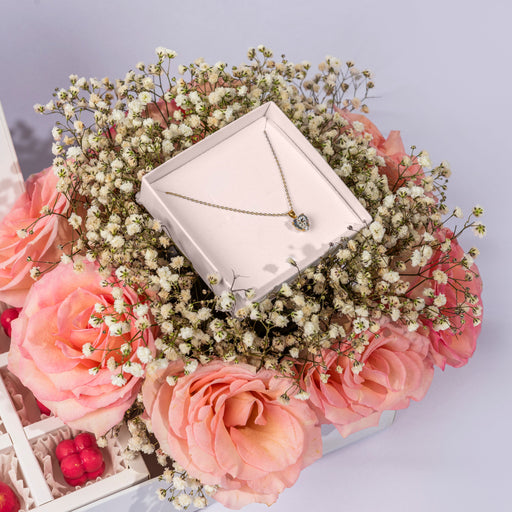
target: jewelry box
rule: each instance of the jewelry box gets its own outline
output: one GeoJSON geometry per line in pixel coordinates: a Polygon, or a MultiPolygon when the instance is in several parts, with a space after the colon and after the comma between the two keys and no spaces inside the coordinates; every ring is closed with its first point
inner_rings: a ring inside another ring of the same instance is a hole
{"type": "Polygon", "coordinates": [[[220,278],[212,288],[217,295],[233,289],[237,308],[246,302],[244,290],[254,289],[252,300],[257,302],[297,274],[297,270],[310,266],[335,247],[341,239],[350,237],[371,221],[371,217],[319,153],[275,104],[268,102],[200,141],[144,176],[137,200],[159,221],[205,282],[211,274],[220,278]]]}

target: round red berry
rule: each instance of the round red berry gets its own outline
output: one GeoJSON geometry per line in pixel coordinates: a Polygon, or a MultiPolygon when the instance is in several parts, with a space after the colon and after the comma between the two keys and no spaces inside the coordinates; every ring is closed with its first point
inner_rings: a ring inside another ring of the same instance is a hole
{"type": "Polygon", "coordinates": [[[96,439],[94,435],[89,433],[81,433],[74,438],[75,445],[78,452],[86,448],[97,447],[96,439]]]}
{"type": "Polygon", "coordinates": [[[1,326],[8,337],[11,337],[11,322],[17,318],[18,318],[21,308],[8,308],[1,314],[0,319],[1,326]]]}
{"type": "Polygon", "coordinates": [[[70,479],[77,479],[81,477],[85,473],[80,456],[77,454],[71,454],[61,460],[60,464],[62,472],[65,478],[70,479]]]}
{"type": "Polygon", "coordinates": [[[51,416],[51,410],[49,409],[43,404],[38,400],[36,398],[36,402],[39,409],[41,413],[49,416],[50,414],[51,416]]]}
{"type": "Polygon", "coordinates": [[[72,486],[80,486],[84,484],[88,479],[87,473],[84,473],[81,477],[77,478],[68,478],[64,477],[67,483],[72,486]]]}
{"type": "Polygon", "coordinates": [[[93,480],[102,475],[105,470],[105,464],[102,460],[102,463],[100,467],[97,471],[86,473],[88,480],[93,480]]]}
{"type": "Polygon", "coordinates": [[[20,509],[20,503],[16,495],[10,487],[10,486],[5,483],[0,481],[0,512],[18,512],[20,509]]]}
{"type": "Polygon", "coordinates": [[[94,472],[98,470],[103,462],[103,458],[102,454],[98,448],[85,448],[80,451],[79,455],[82,462],[83,469],[87,472],[94,472]]]}
{"type": "Polygon", "coordinates": [[[57,445],[56,450],[56,456],[59,461],[62,461],[66,457],[77,452],[73,439],[67,439],[62,441],[57,445]]]}

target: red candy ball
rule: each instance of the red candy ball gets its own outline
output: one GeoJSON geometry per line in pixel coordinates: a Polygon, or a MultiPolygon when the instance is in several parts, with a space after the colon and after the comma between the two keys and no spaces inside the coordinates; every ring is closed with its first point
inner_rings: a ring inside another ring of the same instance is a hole
{"type": "Polygon", "coordinates": [[[102,463],[100,467],[97,471],[91,472],[86,473],[88,480],[93,480],[102,475],[105,470],[105,464],[102,460],[102,463]]]}
{"type": "Polygon", "coordinates": [[[36,402],[39,409],[41,413],[49,416],[50,414],[51,416],[51,410],[49,409],[43,404],[38,400],[36,398],[36,402]]]}
{"type": "Polygon", "coordinates": [[[8,337],[11,337],[11,322],[17,318],[18,318],[21,308],[8,308],[2,313],[0,317],[0,321],[1,325],[8,337]]]}
{"type": "Polygon", "coordinates": [[[80,451],[86,448],[97,447],[96,439],[94,435],[89,433],[82,433],[78,435],[74,438],[75,448],[80,451]]]}
{"type": "Polygon", "coordinates": [[[76,436],[74,440],[70,438],[59,443],[56,449],[56,456],[60,463],[61,470],[66,481],[69,485],[74,486],[82,485],[88,480],[92,480],[102,475],[105,469],[105,464],[103,460],[103,456],[97,445],[95,437],[91,434],[87,433],[83,433],[76,436]]]}
{"type": "Polygon", "coordinates": [[[59,443],[56,449],[56,454],[57,458],[60,462],[66,457],[76,453],[77,451],[73,439],[68,439],[59,443]]]}
{"type": "Polygon", "coordinates": [[[80,451],[80,459],[82,463],[82,466],[87,473],[94,472],[98,470],[101,466],[103,462],[103,458],[101,453],[98,448],[85,448],[80,451]]]}
{"type": "Polygon", "coordinates": [[[18,512],[20,509],[20,503],[16,495],[13,491],[8,485],[3,482],[0,482],[0,512],[18,512]]]}
{"type": "Polygon", "coordinates": [[[82,485],[87,482],[88,478],[89,480],[87,473],[85,473],[80,477],[75,479],[71,478],[64,477],[67,483],[72,486],[78,486],[82,485]]]}
{"type": "Polygon", "coordinates": [[[66,478],[75,479],[80,478],[85,473],[80,456],[79,454],[72,454],[63,458],[60,463],[61,469],[63,474],[66,478]]]}

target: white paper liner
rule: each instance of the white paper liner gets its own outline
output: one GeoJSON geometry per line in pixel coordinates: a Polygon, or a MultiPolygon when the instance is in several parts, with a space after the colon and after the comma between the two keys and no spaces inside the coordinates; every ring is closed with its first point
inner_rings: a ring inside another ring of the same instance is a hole
{"type": "Polygon", "coordinates": [[[41,418],[47,416],[41,414],[34,397],[30,390],[23,385],[18,378],[6,369],[3,367],[0,371],[0,375],[3,379],[18,415],[24,427],[41,420],[41,418]]]}
{"type": "Polygon", "coordinates": [[[8,450],[10,451],[0,453],[0,480],[10,486],[17,496],[19,500],[21,508],[20,511],[25,511],[34,507],[34,501],[30,495],[30,491],[24,482],[18,462],[13,450],[8,450]]]}
{"type": "Polygon", "coordinates": [[[0,419],[0,434],[5,434],[6,432],[6,431],[5,427],[1,418],[0,419]]]}
{"type": "MultiPolygon", "coordinates": [[[[32,442],[32,447],[42,469],[52,494],[55,499],[70,493],[81,486],[74,487],[66,483],[59,466],[59,463],[55,455],[55,450],[58,444],[63,440],[73,438],[80,433],[80,431],[72,429],[67,426],[40,437],[32,442]]],[[[107,436],[108,444],[106,448],[100,448],[105,462],[105,470],[102,476],[87,482],[83,486],[92,485],[95,481],[114,475],[128,468],[123,456],[123,450],[117,438],[113,436],[107,436]]]]}

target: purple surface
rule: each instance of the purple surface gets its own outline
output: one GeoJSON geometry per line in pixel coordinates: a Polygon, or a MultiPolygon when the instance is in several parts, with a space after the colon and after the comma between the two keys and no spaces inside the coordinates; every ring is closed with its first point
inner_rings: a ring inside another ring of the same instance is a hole
{"type": "MultiPolygon", "coordinates": [[[[509,91],[511,38],[508,25],[512,14],[510,2],[493,0],[484,3],[468,0],[417,2],[402,0],[346,2],[321,0],[316,2],[226,0],[222,2],[130,1],[48,2],[5,2],[0,11],[0,73],[0,94],[25,173],[35,171],[50,163],[48,139],[53,120],[32,114],[32,104],[47,102],[55,86],[64,86],[70,73],[88,76],[120,76],[140,60],[152,61],[154,47],[161,45],[178,50],[180,63],[201,56],[212,62],[222,59],[234,64],[243,61],[246,47],[264,43],[293,60],[307,59],[315,63],[329,53],[374,70],[378,99],[371,101],[372,118],[385,134],[391,129],[401,129],[405,144],[428,150],[434,162],[447,159],[454,170],[449,189],[449,205],[469,210],[475,202],[485,207],[489,235],[482,241],[466,237],[465,248],[475,244],[483,251],[477,262],[483,275],[485,319],[477,353],[465,368],[437,371],[427,398],[400,414],[394,425],[382,433],[327,456],[303,472],[297,485],[283,494],[272,512],[321,510],[400,512],[505,510],[510,504],[509,492],[512,419],[509,377],[512,353],[508,332],[510,273],[504,266],[511,252],[510,229],[507,214],[510,201],[509,124],[512,108],[509,91]]],[[[119,510],[134,512],[142,508],[120,504],[119,510]]],[[[268,510],[264,506],[246,510],[268,510]]]]}

